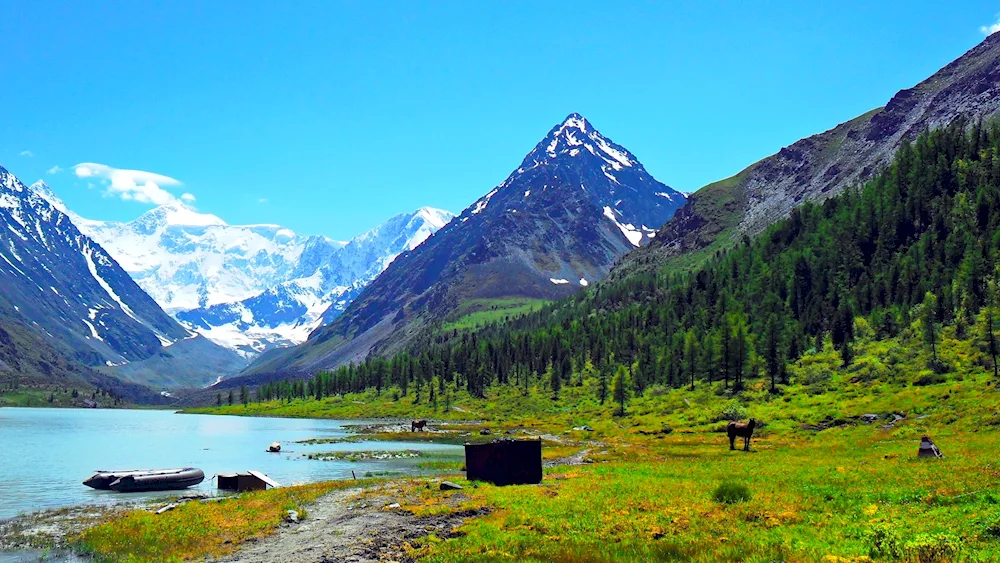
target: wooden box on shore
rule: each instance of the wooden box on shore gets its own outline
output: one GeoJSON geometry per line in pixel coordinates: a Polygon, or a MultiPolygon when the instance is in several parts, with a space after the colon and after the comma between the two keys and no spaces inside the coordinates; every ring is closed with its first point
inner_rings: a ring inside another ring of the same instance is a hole
{"type": "Polygon", "coordinates": [[[238,492],[264,490],[269,486],[274,487],[280,487],[280,485],[265,475],[257,471],[247,471],[249,472],[231,473],[221,473],[217,475],[218,484],[217,488],[221,490],[237,491],[238,492]]]}

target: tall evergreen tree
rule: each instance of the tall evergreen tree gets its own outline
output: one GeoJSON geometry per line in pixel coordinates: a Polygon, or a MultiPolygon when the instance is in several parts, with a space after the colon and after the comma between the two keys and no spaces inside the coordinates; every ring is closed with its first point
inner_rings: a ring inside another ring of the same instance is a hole
{"type": "Polygon", "coordinates": [[[613,387],[613,391],[614,399],[618,405],[617,414],[624,417],[626,410],[626,405],[630,394],[628,376],[628,372],[624,365],[620,365],[617,370],[614,378],[613,387]]]}
{"type": "Polygon", "coordinates": [[[738,390],[742,390],[743,386],[744,371],[747,365],[748,357],[748,341],[747,326],[745,321],[740,319],[734,328],[733,343],[732,350],[733,350],[734,374],[735,380],[734,387],[738,390]]]}
{"type": "Polygon", "coordinates": [[[997,299],[997,286],[995,280],[989,280],[988,285],[986,305],[983,314],[984,320],[983,327],[984,339],[987,345],[987,349],[992,359],[994,375],[994,381],[1000,381],[1000,366],[998,366],[998,355],[1000,355],[1000,346],[997,341],[995,325],[995,315],[997,299]]]}
{"type": "Polygon", "coordinates": [[[932,353],[932,360],[936,366],[938,362],[937,351],[937,318],[938,300],[936,296],[933,292],[927,291],[924,296],[921,312],[921,321],[924,340],[930,348],[932,353]]]}
{"type": "Polygon", "coordinates": [[[722,372],[725,390],[729,388],[730,371],[732,350],[733,332],[728,315],[722,318],[722,324],[720,330],[720,345],[719,362],[722,372]]]}
{"type": "Polygon", "coordinates": [[[601,406],[605,403],[608,393],[608,386],[607,373],[605,369],[601,369],[598,378],[596,394],[601,406]]]}
{"type": "Polygon", "coordinates": [[[777,391],[776,384],[779,374],[780,365],[784,364],[784,360],[781,356],[781,337],[776,316],[772,314],[768,319],[766,326],[764,342],[765,343],[764,358],[767,372],[770,379],[770,391],[773,393],[777,391]]]}
{"type": "Polygon", "coordinates": [[[685,370],[691,391],[695,389],[695,380],[697,369],[698,351],[697,342],[697,338],[693,329],[691,329],[686,332],[684,339],[684,350],[685,370]]]}

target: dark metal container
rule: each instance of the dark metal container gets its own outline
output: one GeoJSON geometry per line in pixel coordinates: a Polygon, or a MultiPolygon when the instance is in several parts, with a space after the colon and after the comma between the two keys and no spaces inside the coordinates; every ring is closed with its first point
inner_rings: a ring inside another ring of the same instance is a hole
{"type": "Polygon", "coordinates": [[[542,466],[541,440],[517,440],[502,439],[484,444],[465,444],[467,479],[485,481],[498,485],[536,484],[541,482],[543,477],[542,466]]]}

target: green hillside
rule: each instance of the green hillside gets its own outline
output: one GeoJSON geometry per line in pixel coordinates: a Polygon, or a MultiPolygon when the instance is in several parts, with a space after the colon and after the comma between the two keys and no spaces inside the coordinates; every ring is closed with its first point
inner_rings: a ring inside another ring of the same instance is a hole
{"type": "MultiPolygon", "coordinates": [[[[567,388],[586,371],[594,371],[610,384],[621,367],[625,369],[630,393],[642,396],[651,385],[692,388],[722,380],[724,388],[736,391],[763,377],[774,393],[790,381],[786,365],[828,338],[847,366],[853,362],[860,324],[877,340],[891,339],[917,320],[932,350],[941,326],[953,325],[959,336],[995,348],[995,332],[982,324],[995,323],[997,300],[995,279],[1000,241],[1000,129],[957,125],[925,135],[901,149],[891,168],[866,185],[819,205],[806,204],[756,238],[713,258],[700,270],[667,275],[646,273],[603,284],[579,296],[501,325],[490,325],[479,331],[441,333],[407,353],[387,359],[376,358],[318,375],[318,381],[273,383],[260,388],[263,399],[305,394],[317,396],[391,388],[429,400],[431,386],[439,397],[460,390],[481,398],[492,387],[522,388],[542,379],[553,388],[567,388]]],[[[941,376],[958,367],[935,357],[923,368],[941,376]]]]}
{"type": "Polygon", "coordinates": [[[199,410],[221,414],[347,418],[394,417],[477,422],[470,428],[546,435],[547,458],[595,462],[548,469],[545,487],[537,489],[478,487],[457,507],[440,507],[425,493],[421,511],[489,508],[490,515],[467,523],[458,538],[412,545],[412,555],[432,561],[616,561],[661,560],[862,562],[867,561],[993,561],[1000,557],[1000,526],[994,452],[1000,420],[997,368],[997,252],[1000,242],[1000,130],[956,123],[901,148],[890,169],[864,186],[817,206],[807,204],[757,238],[711,258],[692,272],[630,275],[501,325],[491,324],[475,332],[441,332],[414,352],[246,391],[248,403],[199,410]],[[760,420],[752,453],[729,452],[724,429],[728,420],[760,420]],[[946,455],[944,459],[916,459],[922,435],[930,435],[946,455]]]}

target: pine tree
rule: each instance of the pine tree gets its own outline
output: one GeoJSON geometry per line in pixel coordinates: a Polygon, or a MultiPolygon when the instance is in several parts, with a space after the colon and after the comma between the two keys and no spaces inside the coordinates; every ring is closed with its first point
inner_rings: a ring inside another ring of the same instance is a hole
{"type": "Polygon", "coordinates": [[[432,407],[433,411],[437,412],[437,397],[433,378],[429,385],[429,400],[432,407]]]}
{"type": "Polygon", "coordinates": [[[558,371],[550,366],[549,370],[549,382],[553,393],[552,400],[559,400],[559,393],[561,389],[562,383],[562,377],[558,371]]]}
{"type": "Polygon", "coordinates": [[[605,402],[608,394],[608,388],[607,373],[605,369],[601,369],[599,375],[597,385],[597,398],[602,406],[605,402]]]}
{"type": "Polygon", "coordinates": [[[984,308],[984,314],[983,335],[987,345],[988,352],[991,356],[993,362],[994,376],[994,380],[1000,380],[1000,371],[998,371],[998,355],[1000,355],[1000,346],[998,346],[995,330],[995,310],[997,295],[996,281],[990,280],[988,285],[986,306],[984,308]]]}
{"type": "Polygon", "coordinates": [[[840,353],[842,364],[841,368],[845,368],[851,364],[854,358],[854,352],[853,345],[851,341],[847,341],[842,344],[840,349],[840,353]]]}
{"type": "Polygon", "coordinates": [[[722,369],[722,373],[724,382],[724,389],[728,389],[729,385],[731,360],[733,335],[733,331],[728,316],[724,316],[722,325],[720,331],[720,357],[719,362],[722,369]]]}
{"type": "Polygon", "coordinates": [[[834,346],[837,350],[841,350],[845,345],[850,343],[853,339],[853,330],[854,314],[850,305],[843,297],[834,317],[831,333],[832,339],[834,346]]]}
{"type": "Polygon", "coordinates": [[[584,363],[582,370],[580,370],[579,385],[583,385],[585,381],[592,381],[599,375],[592,361],[588,358],[584,363]]]}
{"type": "Polygon", "coordinates": [[[733,349],[734,374],[735,380],[734,387],[738,390],[742,390],[743,386],[744,372],[748,359],[748,343],[747,326],[745,321],[740,319],[734,328],[733,340],[732,351],[733,349]]]}
{"type": "Polygon", "coordinates": [[[922,306],[921,315],[921,322],[924,339],[930,348],[932,353],[932,361],[936,366],[938,362],[937,351],[937,331],[936,327],[938,302],[936,295],[932,292],[928,291],[925,295],[922,306]]]}
{"type": "Polygon", "coordinates": [[[770,378],[770,390],[773,394],[777,391],[776,384],[779,374],[779,367],[783,362],[781,356],[781,338],[778,326],[778,322],[775,315],[771,315],[767,322],[764,341],[765,345],[764,356],[767,371],[770,378]]]}
{"type": "Polygon", "coordinates": [[[695,390],[695,380],[697,369],[697,359],[698,353],[697,338],[693,329],[687,331],[684,338],[684,349],[685,369],[691,390],[695,390]]]}
{"type": "Polygon", "coordinates": [[[618,403],[619,407],[616,414],[620,416],[625,416],[626,403],[629,397],[629,391],[628,372],[624,365],[619,365],[613,383],[613,392],[614,400],[618,403]]]}
{"type": "Polygon", "coordinates": [[[233,405],[234,399],[233,391],[229,389],[228,398],[228,405],[231,406],[233,405]]]}

